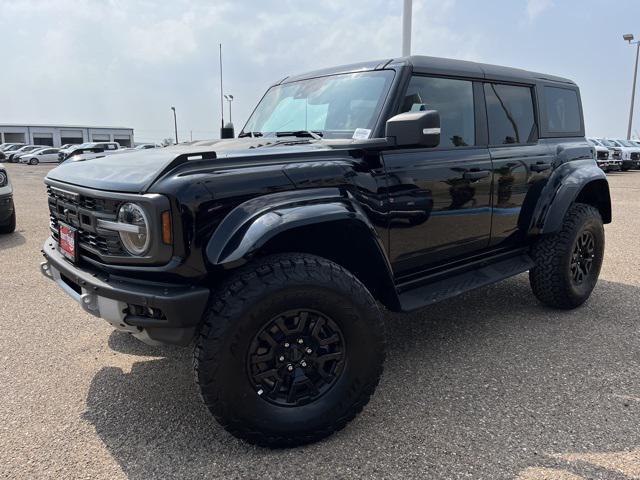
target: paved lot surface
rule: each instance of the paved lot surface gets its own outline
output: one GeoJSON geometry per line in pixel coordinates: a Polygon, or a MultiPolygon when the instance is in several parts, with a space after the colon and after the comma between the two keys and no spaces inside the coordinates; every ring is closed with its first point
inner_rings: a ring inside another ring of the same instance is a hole
{"type": "Polygon", "coordinates": [[[278,478],[442,478],[523,479],[640,478],[640,172],[610,175],[615,222],[607,227],[606,257],[600,282],[589,303],[574,312],[557,312],[540,306],[531,294],[526,275],[465,295],[462,301],[447,301],[409,316],[387,315],[390,337],[388,361],[378,392],[364,413],[340,433],[316,445],[291,450],[271,451],[247,445],[231,437],[215,423],[201,404],[191,378],[190,350],[148,347],[88,316],[38,273],[41,244],[46,237],[48,216],[42,178],[49,166],[6,165],[14,182],[19,225],[16,234],[0,238],[0,478],[278,478]]]}

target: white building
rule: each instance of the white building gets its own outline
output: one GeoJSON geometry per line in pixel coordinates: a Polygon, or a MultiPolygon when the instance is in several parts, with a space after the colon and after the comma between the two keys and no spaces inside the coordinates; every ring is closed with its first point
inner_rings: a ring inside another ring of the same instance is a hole
{"type": "Polygon", "coordinates": [[[0,124],[0,143],[21,143],[53,146],[58,147],[65,144],[80,144],[86,142],[101,142],[105,141],[116,142],[125,147],[134,146],[134,132],[132,128],[114,127],[65,126],[47,125],[34,125],[0,124]]]}

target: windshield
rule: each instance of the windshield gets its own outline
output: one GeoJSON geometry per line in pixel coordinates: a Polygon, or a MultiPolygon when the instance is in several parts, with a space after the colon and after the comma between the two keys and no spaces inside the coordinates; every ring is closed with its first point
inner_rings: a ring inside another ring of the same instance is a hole
{"type": "Polygon", "coordinates": [[[275,86],[268,91],[256,108],[243,129],[243,136],[250,133],[267,135],[288,132],[310,131],[321,134],[325,138],[351,138],[357,129],[362,138],[368,138],[375,124],[384,102],[394,75],[392,70],[333,75],[298,81],[275,86]]]}
{"type": "Polygon", "coordinates": [[[616,147],[617,145],[613,143],[614,142],[607,140],[603,139],[599,141],[604,145],[608,147],[616,147]]]}
{"type": "Polygon", "coordinates": [[[629,141],[623,140],[617,140],[617,142],[623,146],[628,147],[633,147],[633,146],[629,141]]]}

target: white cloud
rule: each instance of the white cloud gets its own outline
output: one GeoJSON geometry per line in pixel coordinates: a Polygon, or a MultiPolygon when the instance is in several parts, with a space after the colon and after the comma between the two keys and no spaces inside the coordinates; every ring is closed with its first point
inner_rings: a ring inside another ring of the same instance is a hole
{"type": "Polygon", "coordinates": [[[526,7],[526,13],[529,20],[532,21],[534,20],[544,12],[549,9],[553,7],[555,3],[554,0],[527,0],[526,7]]]}

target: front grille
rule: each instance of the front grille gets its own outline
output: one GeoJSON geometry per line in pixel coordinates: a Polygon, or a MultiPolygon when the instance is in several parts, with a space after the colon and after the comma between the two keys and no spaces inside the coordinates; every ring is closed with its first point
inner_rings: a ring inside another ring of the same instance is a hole
{"type": "Polygon", "coordinates": [[[622,156],[621,151],[614,151],[612,155],[613,158],[618,160],[622,158],[622,156]]]}
{"type": "Polygon", "coordinates": [[[630,156],[631,160],[632,160],[636,161],[640,159],[640,153],[638,152],[632,152],[630,156]]]}
{"type": "Polygon", "coordinates": [[[609,155],[608,152],[604,151],[598,151],[597,154],[597,158],[601,160],[607,160],[609,155]]]}
{"type": "Polygon", "coordinates": [[[98,232],[96,227],[98,219],[115,221],[120,201],[87,196],[73,191],[54,188],[47,186],[48,201],[50,213],[50,228],[55,239],[58,240],[58,232],[60,221],[77,229],[78,235],[78,244],[81,255],[87,255],[93,258],[103,256],[116,256],[120,257],[129,255],[123,247],[117,232],[98,232]]]}

